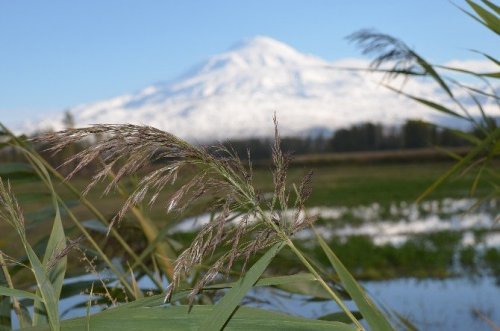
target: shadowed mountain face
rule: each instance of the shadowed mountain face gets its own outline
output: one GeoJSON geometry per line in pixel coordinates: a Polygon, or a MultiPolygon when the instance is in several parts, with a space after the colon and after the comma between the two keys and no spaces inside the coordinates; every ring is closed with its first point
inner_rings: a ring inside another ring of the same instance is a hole
{"type": "MultiPolygon", "coordinates": [[[[283,135],[304,135],[318,130],[327,131],[365,121],[378,122],[385,124],[397,124],[408,118],[437,120],[433,112],[391,92],[380,85],[381,75],[335,69],[340,66],[361,67],[367,64],[363,60],[345,60],[331,63],[311,55],[301,53],[285,44],[270,38],[259,36],[240,43],[226,52],[213,56],[173,81],[149,86],[137,92],[90,104],[71,108],[77,127],[95,123],[128,123],[152,125],[187,139],[201,141],[258,136],[269,136],[272,132],[272,115],[276,110],[283,135]]],[[[443,102],[445,98],[436,92],[436,85],[423,81],[405,84],[405,91],[443,102]]],[[[44,120],[27,123],[24,130],[30,131],[46,128],[58,129],[62,127],[62,114],[44,120]]]]}

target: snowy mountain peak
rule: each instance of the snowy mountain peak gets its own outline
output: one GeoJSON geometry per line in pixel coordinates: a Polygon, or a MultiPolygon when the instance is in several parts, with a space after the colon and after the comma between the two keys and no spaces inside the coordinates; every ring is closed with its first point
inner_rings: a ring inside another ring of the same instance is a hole
{"type": "MultiPolygon", "coordinates": [[[[75,107],[71,111],[78,126],[99,123],[127,123],[152,125],[189,140],[203,141],[233,138],[270,136],[273,132],[272,115],[277,112],[282,135],[311,134],[315,128],[321,128],[322,132],[367,121],[389,124],[397,124],[408,118],[435,120],[435,112],[379,86],[381,76],[370,76],[364,73],[332,69],[331,63],[311,55],[304,54],[285,44],[268,37],[258,36],[241,42],[227,51],[213,56],[174,81],[153,85],[134,93],[125,94],[111,99],[75,107]]],[[[415,95],[426,95],[439,102],[446,102],[444,96],[436,93],[435,86],[427,82],[417,82],[405,84],[405,91],[415,95]]],[[[23,131],[30,132],[46,128],[61,129],[63,115],[59,114],[25,124],[23,131]]],[[[333,65],[358,66],[367,65],[365,60],[343,60],[333,65]]]]}
{"type": "Polygon", "coordinates": [[[286,44],[269,37],[261,36],[250,38],[236,44],[229,51],[210,57],[202,66],[201,72],[221,69],[229,67],[235,67],[243,70],[264,67],[292,66],[297,65],[318,64],[322,61],[312,56],[303,54],[286,44]]]}
{"type": "Polygon", "coordinates": [[[231,47],[230,50],[236,50],[248,48],[261,49],[267,48],[272,49],[277,49],[281,48],[283,49],[294,50],[290,46],[282,42],[267,36],[257,35],[257,36],[246,38],[238,42],[231,47]]]}
{"type": "MultiPolygon", "coordinates": [[[[257,56],[262,56],[279,58],[288,61],[300,59],[304,57],[304,55],[285,43],[276,40],[269,37],[261,36],[258,36],[246,39],[238,43],[231,48],[230,52],[238,53],[243,57],[247,57],[251,58],[257,56]]],[[[278,64],[284,63],[282,62],[278,64]]]]}

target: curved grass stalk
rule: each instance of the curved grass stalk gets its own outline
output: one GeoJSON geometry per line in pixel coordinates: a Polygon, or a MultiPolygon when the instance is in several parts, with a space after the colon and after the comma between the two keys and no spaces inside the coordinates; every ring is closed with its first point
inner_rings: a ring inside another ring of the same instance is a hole
{"type": "MultiPolygon", "coordinates": [[[[87,199],[55,169],[44,159],[34,152],[30,150],[27,146],[8,130],[4,125],[0,123],[0,127],[13,139],[16,144],[15,146],[20,149],[29,156],[28,161],[33,165],[30,158],[39,162],[54,176],[70,190],[82,203],[86,207],[105,225],[109,227],[109,223],[102,213],[87,199]]],[[[154,276],[152,272],[144,263],[126,242],[116,229],[111,228],[110,233],[133,259],[135,264],[141,267],[143,270],[151,279],[160,290],[163,290],[163,285],[154,276]]],[[[91,236],[88,232],[79,222],[75,217],[75,222],[78,222],[78,227],[87,238],[91,238],[91,236]]],[[[110,267],[109,263],[107,267],[110,267]]],[[[94,240],[94,244],[96,244],[94,240]]]]}
{"type": "MultiPolygon", "coordinates": [[[[18,319],[19,323],[22,328],[31,326],[30,325],[30,320],[26,318],[27,316],[23,313],[22,308],[18,299],[14,296],[10,299],[12,299],[12,304],[14,312],[15,312],[18,319]]],[[[2,253],[0,251],[0,263],[4,277],[8,287],[12,289],[15,289],[6,263],[2,253]]]]}
{"type": "Polygon", "coordinates": [[[316,279],[321,285],[325,290],[333,299],[339,306],[342,310],[356,326],[360,330],[364,330],[364,328],[357,319],[352,313],[342,300],[331,288],[323,279],[316,270],[309,262],[299,249],[298,249],[289,238],[286,243],[299,259],[306,268],[314,275],[316,279]]]}
{"type": "MultiPolygon", "coordinates": [[[[85,229],[71,211],[69,207],[65,203],[61,197],[56,193],[41,172],[37,165],[35,164],[35,160],[39,161],[27,150],[23,148],[23,151],[29,155],[28,160],[35,170],[39,177],[50,190],[52,188],[53,194],[55,194],[57,198],[58,203],[60,203],[65,209],[73,222],[84,235],[98,253],[103,260],[111,271],[116,275],[120,282],[126,289],[129,295],[134,295],[133,289],[131,286],[123,276],[121,272],[116,268],[92,237],[89,232],[85,229]]],[[[39,166],[43,166],[40,163],[39,166]]]]}

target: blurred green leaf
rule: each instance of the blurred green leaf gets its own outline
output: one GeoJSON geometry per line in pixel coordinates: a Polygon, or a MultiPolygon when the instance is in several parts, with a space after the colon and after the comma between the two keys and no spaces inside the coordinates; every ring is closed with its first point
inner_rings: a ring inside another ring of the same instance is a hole
{"type": "MultiPolygon", "coordinates": [[[[318,320],[333,321],[335,321],[348,324],[353,322],[352,321],[344,312],[334,312],[336,313],[332,313],[319,317],[318,320]]],[[[363,318],[360,312],[352,312],[352,313],[355,317],[355,318],[359,320],[363,318]]]]}
{"type": "MultiPolygon", "coordinates": [[[[52,192],[53,198],[53,207],[55,211],[55,215],[52,230],[47,244],[42,263],[47,271],[49,281],[53,284],[54,295],[56,296],[58,305],[60,295],[64,280],[67,264],[67,257],[64,253],[66,246],[66,239],[62,223],[57,199],[55,191],[52,192]]],[[[35,312],[34,317],[44,314],[44,305],[35,300],[35,312]]]]}
{"type": "Polygon", "coordinates": [[[407,331],[418,331],[418,328],[407,318],[399,313],[395,310],[392,310],[392,312],[395,316],[397,321],[402,324],[407,331]]]}
{"type": "MultiPolygon", "coordinates": [[[[287,276],[269,277],[260,279],[255,283],[254,287],[267,286],[275,286],[280,287],[289,284],[300,284],[301,282],[316,281],[313,275],[308,273],[299,274],[287,276]]],[[[163,304],[165,296],[164,294],[160,294],[145,298],[138,299],[133,302],[122,305],[122,307],[131,308],[142,306],[149,306],[147,307],[157,306],[163,304]]],[[[231,288],[237,284],[237,282],[232,282],[230,283],[225,283],[209,285],[201,289],[201,291],[216,290],[231,288]]],[[[185,298],[190,294],[192,289],[182,289],[173,294],[170,302],[174,302],[185,298]]]]}
{"type": "MultiPolygon", "coordinates": [[[[497,34],[499,34],[499,32],[494,30],[496,29],[495,28],[482,19],[481,14],[480,16],[478,12],[479,17],[478,17],[464,9],[458,6],[455,6],[458,8],[463,12],[478,22],[497,34]]],[[[485,9],[473,2],[469,0],[466,0],[473,10],[477,13],[477,10],[481,11],[483,15],[484,15],[486,11],[486,16],[489,16],[493,14],[487,12],[485,9]]]]}
{"type": "Polygon", "coordinates": [[[200,326],[200,330],[216,331],[222,329],[236,309],[248,291],[258,280],[269,264],[279,251],[284,247],[285,243],[283,242],[279,242],[270,248],[245,274],[224,296],[216,305],[212,313],[200,326]]]}
{"type": "Polygon", "coordinates": [[[451,132],[457,136],[463,138],[463,139],[468,141],[475,145],[477,145],[481,144],[481,140],[474,135],[473,134],[458,130],[454,129],[450,129],[451,132]]]}
{"type": "MultiPolygon", "coordinates": [[[[489,134],[480,144],[476,146],[464,157],[458,162],[453,165],[447,172],[442,175],[436,180],[418,197],[416,201],[419,202],[430,194],[447,179],[464,167],[470,162],[480,153],[488,149],[489,145],[494,142],[497,144],[496,140],[500,135],[500,127],[489,134]]],[[[492,153],[494,149],[490,149],[490,153],[492,153]]]]}
{"type": "Polygon", "coordinates": [[[280,289],[289,293],[304,295],[312,297],[316,299],[331,300],[331,297],[324,289],[316,280],[312,281],[303,280],[301,281],[276,285],[276,287],[280,289]]]}
{"type": "MultiPolygon", "coordinates": [[[[299,282],[316,282],[316,278],[312,274],[308,273],[299,273],[299,274],[284,276],[269,277],[260,279],[256,282],[254,286],[260,286],[258,287],[267,286],[276,286],[294,283],[295,284],[299,282]]],[[[235,286],[238,282],[233,282],[231,283],[225,283],[210,285],[203,288],[205,289],[216,289],[231,288],[235,286]]]]}
{"type": "Polygon", "coordinates": [[[500,7],[492,3],[491,1],[487,0],[483,0],[481,1],[489,7],[496,12],[496,14],[500,15],[500,7]]]}
{"type": "MultiPolygon", "coordinates": [[[[0,330],[2,326],[3,327],[10,329],[11,325],[11,301],[9,297],[0,295],[0,330]]],[[[8,287],[9,284],[6,277],[10,277],[10,275],[6,275],[8,272],[7,266],[5,265],[5,261],[0,255],[0,262],[2,265],[0,269],[0,287],[8,287]]]]}
{"type": "Polygon", "coordinates": [[[458,72],[466,74],[468,74],[480,77],[499,78],[500,78],[500,72],[475,72],[470,70],[446,66],[439,65],[435,67],[437,67],[441,69],[458,72]]]}
{"type": "Polygon", "coordinates": [[[471,51],[475,52],[482,55],[487,58],[493,62],[497,65],[500,66],[500,61],[499,61],[495,58],[492,56],[480,51],[472,49],[471,51]]]}
{"type": "MultiPolygon", "coordinates": [[[[51,204],[41,208],[35,212],[31,212],[26,214],[26,218],[28,227],[34,226],[41,222],[46,221],[52,219],[56,216],[56,209],[54,209],[54,205],[51,204]]],[[[79,205],[79,202],[76,200],[67,200],[69,201],[64,201],[66,205],[70,208],[79,205]]],[[[63,212],[59,211],[62,215],[68,214],[63,209],[63,212]]]]}
{"type": "Polygon", "coordinates": [[[403,95],[424,105],[433,108],[438,111],[441,112],[445,113],[445,114],[460,118],[468,121],[469,120],[466,116],[461,115],[454,111],[440,104],[436,103],[432,101],[417,97],[406,93],[396,89],[390,86],[386,85],[386,87],[395,92],[403,95]]]}
{"type": "Polygon", "coordinates": [[[377,307],[360,285],[356,281],[319,234],[316,231],[316,236],[321,247],[341,280],[342,284],[353,300],[366,321],[372,330],[393,330],[393,328],[384,315],[377,307]]]}
{"type": "Polygon", "coordinates": [[[23,192],[25,193],[20,193],[16,194],[17,198],[17,199],[21,204],[24,203],[33,203],[46,201],[51,196],[49,193],[43,192],[23,192]]]}
{"type": "Polygon", "coordinates": [[[38,258],[31,245],[28,243],[24,229],[17,229],[21,240],[31,265],[32,271],[37,282],[37,294],[40,294],[43,299],[43,303],[39,300],[35,300],[34,307],[33,323],[36,325],[44,322],[45,314],[52,330],[59,330],[59,314],[58,310],[59,300],[59,296],[64,278],[66,267],[66,256],[57,258],[60,253],[66,246],[66,240],[60,216],[57,195],[52,185],[50,177],[44,165],[38,159],[32,160],[49,184],[52,196],[53,207],[55,211],[55,216],[52,231],[46,249],[42,263],[38,258]]]}
{"type": "Polygon", "coordinates": [[[452,92],[446,83],[441,77],[430,63],[429,63],[423,58],[413,51],[412,53],[415,57],[417,62],[425,71],[427,73],[440,85],[451,98],[453,98],[453,96],[452,92]]]}
{"type": "Polygon", "coordinates": [[[34,275],[44,303],[47,314],[49,324],[52,330],[59,330],[58,299],[56,293],[43,265],[38,258],[24,237],[23,243],[25,250],[30,261],[32,270],[34,275]]]}
{"type": "MultiPolygon", "coordinates": [[[[190,310],[188,306],[172,306],[164,307],[124,309],[120,307],[110,309],[106,311],[85,317],[62,321],[61,325],[63,330],[67,331],[86,330],[88,325],[90,330],[97,331],[110,331],[114,330],[121,331],[153,330],[164,331],[175,331],[194,330],[212,315],[215,306],[207,305],[200,306],[196,305],[190,310]]],[[[223,330],[274,331],[279,330],[296,331],[315,330],[352,331],[356,330],[353,326],[338,322],[325,321],[303,318],[256,308],[239,307],[225,326],[223,330]]],[[[36,327],[22,330],[41,331],[49,330],[46,327],[36,327]]]]}
{"type": "Polygon", "coordinates": [[[500,34],[500,20],[495,15],[476,3],[470,0],[466,0],[466,1],[469,5],[476,13],[480,17],[481,17],[484,23],[483,24],[485,25],[493,31],[498,34],[500,34]]]}
{"type": "Polygon", "coordinates": [[[6,176],[17,173],[27,173],[34,174],[34,172],[30,164],[26,163],[1,163],[0,166],[0,176],[6,176]]]}
{"type": "Polygon", "coordinates": [[[35,300],[39,300],[42,301],[42,298],[37,295],[33,293],[21,290],[9,288],[8,287],[0,286],[0,296],[5,296],[23,298],[27,298],[35,300]]]}
{"type": "Polygon", "coordinates": [[[26,163],[0,163],[0,176],[6,179],[20,181],[25,181],[30,180],[28,181],[40,180],[36,174],[30,164],[26,163]]]}

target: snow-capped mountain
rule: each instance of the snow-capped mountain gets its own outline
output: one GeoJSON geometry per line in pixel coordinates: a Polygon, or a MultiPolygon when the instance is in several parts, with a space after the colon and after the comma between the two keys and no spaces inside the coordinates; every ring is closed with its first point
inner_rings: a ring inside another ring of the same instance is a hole
{"type": "MultiPolygon", "coordinates": [[[[151,85],[137,92],[90,104],[81,105],[70,109],[78,127],[95,123],[128,123],[152,125],[187,139],[201,141],[254,136],[268,136],[272,134],[272,115],[277,112],[282,134],[289,135],[330,130],[365,121],[395,124],[409,118],[420,118],[435,121],[437,113],[391,91],[380,85],[381,76],[354,71],[333,69],[333,66],[366,66],[366,60],[345,60],[332,63],[311,55],[301,53],[286,44],[267,37],[258,36],[240,43],[226,52],[213,56],[172,82],[151,85]]],[[[405,91],[437,100],[444,97],[436,92],[436,86],[428,82],[417,82],[405,86],[405,91]]],[[[61,128],[63,114],[27,125],[27,129],[61,128]]]]}

